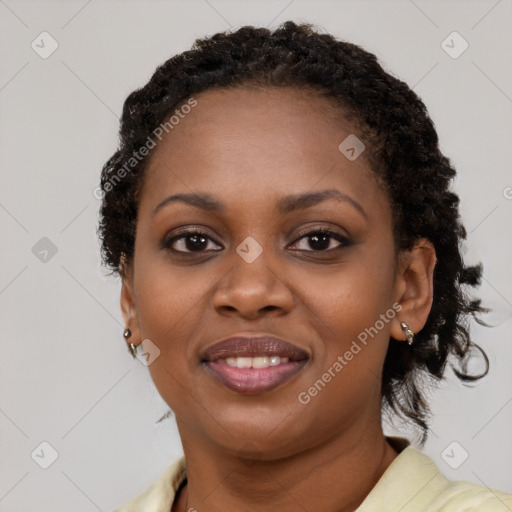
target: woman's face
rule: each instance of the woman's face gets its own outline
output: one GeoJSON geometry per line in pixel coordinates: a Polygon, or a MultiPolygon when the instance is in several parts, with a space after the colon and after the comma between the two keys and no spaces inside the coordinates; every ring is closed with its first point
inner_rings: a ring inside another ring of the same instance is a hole
{"type": "Polygon", "coordinates": [[[330,101],[296,89],[240,89],[207,91],[196,96],[197,104],[162,140],[153,151],[141,193],[133,264],[123,282],[122,309],[135,315],[139,341],[149,339],[161,353],[148,367],[159,392],[175,413],[182,438],[199,439],[234,452],[258,452],[260,457],[272,459],[297,453],[344,432],[360,433],[369,424],[379,425],[381,374],[392,326],[398,323],[396,304],[398,293],[390,206],[362,155],[354,159],[350,148],[342,153],[338,147],[354,130],[334,109],[330,101]],[[270,367],[253,379],[249,374],[254,368],[226,370],[249,382],[239,388],[219,379],[213,362],[205,362],[205,352],[217,342],[240,333],[269,334],[295,345],[303,355],[291,371],[270,367]],[[168,197],[178,194],[205,196],[219,206],[215,211],[202,206],[206,201],[171,200],[158,208],[168,197]],[[327,190],[336,192],[322,198],[316,195],[327,190]],[[203,233],[184,236],[189,228],[203,233]],[[321,229],[333,231],[332,236],[317,232],[321,229]],[[279,371],[288,378],[274,380],[279,371]],[[297,198],[315,193],[316,199],[297,198]]]}

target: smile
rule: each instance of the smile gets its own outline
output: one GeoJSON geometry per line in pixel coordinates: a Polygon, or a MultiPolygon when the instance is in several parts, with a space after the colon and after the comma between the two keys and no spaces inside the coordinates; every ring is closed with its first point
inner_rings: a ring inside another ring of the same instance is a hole
{"type": "Polygon", "coordinates": [[[261,356],[252,358],[248,357],[228,358],[228,360],[220,360],[205,363],[205,368],[224,385],[228,388],[234,391],[245,394],[257,394],[272,390],[282,384],[300,371],[307,361],[306,359],[299,361],[290,361],[286,358],[281,358],[277,356],[268,357],[264,356],[261,356]],[[269,363],[272,358],[273,364],[269,363]],[[257,366],[262,364],[266,366],[257,366]]]}
{"type": "Polygon", "coordinates": [[[229,338],[214,345],[205,352],[201,361],[203,366],[211,376],[231,390],[243,394],[257,394],[269,391],[284,383],[298,373],[304,366],[308,360],[308,354],[302,349],[283,340],[270,336],[260,336],[250,333],[229,338]]]}
{"type": "Polygon", "coordinates": [[[250,357],[231,357],[224,359],[219,359],[218,362],[225,363],[232,367],[243,368],[267,368],[271,366],[276,366],[280,364],[288,363],[289,359],[290,358],[273,355],[269,356],[265,355],[264,356],[250,357]]]}

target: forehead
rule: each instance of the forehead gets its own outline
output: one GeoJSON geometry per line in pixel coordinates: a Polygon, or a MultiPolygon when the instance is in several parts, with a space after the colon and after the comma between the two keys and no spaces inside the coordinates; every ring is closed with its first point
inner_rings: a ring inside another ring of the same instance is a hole
{"type": "Polygon", "coordinates": [[[332,100],[310,90],[287,87],[258,88],[239,87],[231,89],[214,89],[195,95],[196,105],[175,124],[151,152],[142,196],[156,200],[164,194],[179,190],[183,192],[216,191],[221,196],[229,191],[238,197],[257,196],[271,191],[278,195],[335,186],[345,192],[375,200],[380,191],[364,156],[351,161],[338,148],[347,137],[354,136],[355,128],[345,119],[343,109],[332,100]]]}

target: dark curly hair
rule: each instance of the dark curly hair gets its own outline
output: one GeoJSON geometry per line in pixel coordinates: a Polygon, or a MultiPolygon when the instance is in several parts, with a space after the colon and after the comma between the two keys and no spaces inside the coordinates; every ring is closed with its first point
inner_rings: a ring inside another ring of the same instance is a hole
{"type": "Polygon", "coordinates": [[[129,95],[124,104],[120,128],[120,145],[103,167],[101,179],[102,199],[98,232],[102,245],[102,262],[115,273],[123,274],[123,262],[133,261],[139,193],[143,182],[148,156],[141,158],[139,152],[153,132],[174,111],[194,94],[213,89],[245,86],[278,87],[285,86],[311,90],[330,99],[341,108],[357,130],[357,135],[366,145],[365,155],[380,184],[387,193],[393,212],[393,231],[396,251],[411,249],[418,239],[426,238],[435,246],[437,259],[434,275],[434,292],[432,308],[424,328],[417,333],[412,347],[391,339],[382,374],[382,406],[388,412],[393,412],[407,422],[412,420],[420,429],[422,446],[427,438],[429,409],[424,391],[424,376],[434,382],[442,379],[450,354],[458,360],[460,371],[454,367],[454,372],[462,381],[473,381],[489,373],[489,361],[484,351],[470,340],[468,329],[469,315],[478,321],[477,314],[486,311],[478,300],[469,299],[466,287],[480,284],[482,266],[465,266],[461,252],[461,242],[467,237],[458,212],[459,197],[448,188],[456,173],[449,160],[440,152],[436,130],[423,102],[405,83],[385,72],[374,55],[353,44],[335,39],[332,35],[317,32],[311,24],[287,21],[274,31],[248,26],[196,40],[191,50],[174,56],[158,67],[147,84],[129,95]],[[486,368],[481,375],[469,375],[466,364],[475,348],[484,356],[486,368]]]}

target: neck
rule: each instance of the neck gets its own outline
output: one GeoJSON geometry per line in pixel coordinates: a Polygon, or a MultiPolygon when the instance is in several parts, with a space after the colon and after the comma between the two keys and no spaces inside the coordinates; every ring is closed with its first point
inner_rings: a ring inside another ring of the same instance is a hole
{"type": "Polygon", "coordinates": [[[312,449],[278,460],[250,460],[228,455],[219,447],[197,439],[187,441],[187,435],[182,437],[187,466],[188,483],[179,496],[172,510],[177,512],[206,509],[210,512],[218,512],[228,510],[248,510],[247,505],[253,502],[258,511],[267,512],[278,510],[282,512],[294,512],[299,509],[344,512],[352,512],[361,504],[387,468],[398,454],[386,441],[380,426],[373,431],[344,433],[340,436],[312,449]]]}

